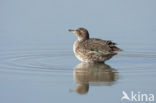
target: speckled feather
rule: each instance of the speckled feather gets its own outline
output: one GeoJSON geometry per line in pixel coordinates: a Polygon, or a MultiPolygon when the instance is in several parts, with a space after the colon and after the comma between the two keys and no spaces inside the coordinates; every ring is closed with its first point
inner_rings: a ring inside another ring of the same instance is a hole
{"type": "Polygon", "coordinates": [[[101,40],[101,39],[92,38],[81,42],[77,41],[79,42],[77,46],[76,45],[77,49],[75,49],[79,52],[91,53],[89,52],[94,51],[95,51],[101,54],[105,55],[110,54],[114,54],[122,50],[118,48],[114,45],[116,44],[110,41],[101,40]]]}
{"type": "Polygon", "coordinates": [[[81,41],[81,42],[77,40],[74,44],[74,50],[75,54],[78,58],[79,60],[87,62],[102,62],[109,59],[113,56],[117,54],[117,52],[121,51],[122,50],[118,48],[114,45],[116,44],[110,41],[101,40],[101,39],[92,38],[84,41],[81,41]],[[95,50],[98,53],[94,53],[95,50]]]}

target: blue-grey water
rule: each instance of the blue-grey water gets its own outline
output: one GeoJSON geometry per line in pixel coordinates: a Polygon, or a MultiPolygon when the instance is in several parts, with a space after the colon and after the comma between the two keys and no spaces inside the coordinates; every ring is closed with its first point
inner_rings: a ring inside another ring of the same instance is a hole
{"type": "MultiPolygon", "coordinates": [[[[93,103],[97,102],[106,103],[121,103],[122,92],[125,91],[130,97],[130,92],[151,94],[156,95],[156,48],[156,9],[156,0],[93,0],[95,1],[87,0],[20,0],[1,0],[0,3],[0,103],[81,103],[93,103]],[[111,40],[117,43],[119,47],[123,49],[124,51],[115,56],[104,64],[89,65],[80,63],[74,55],[72,48],[73,43],[77,39],[75,35],[68,32],[68,29],[75,29],[79,27],[84,27],[88,29],[91,35],[90,36],[107,40],[111,40]]],[[[124,102],[128,102],[128,100],[124,100],[124,102]]]]}

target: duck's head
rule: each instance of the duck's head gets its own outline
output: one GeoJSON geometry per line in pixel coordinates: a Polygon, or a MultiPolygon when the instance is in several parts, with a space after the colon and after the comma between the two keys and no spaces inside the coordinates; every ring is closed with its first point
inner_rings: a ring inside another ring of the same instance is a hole
{"type": "Polygon", "coordinates": [[[74,34],[76,34],[76,36],[77,36],[79,41],[83,41],[89,39],[89,34],[87,29],[83,28],[79,28],[75,30],[70,29],[68,30],[74,34]]]}

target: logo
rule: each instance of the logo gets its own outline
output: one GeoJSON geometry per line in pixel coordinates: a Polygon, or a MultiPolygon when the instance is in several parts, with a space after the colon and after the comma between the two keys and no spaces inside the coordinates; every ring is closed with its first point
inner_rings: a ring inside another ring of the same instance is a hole
{"type": "Polygon", "coordinates": [[[154,94],[149,94],[138,92],[131,91],[129,94],[124,91],[122,91],[122,94],[121,101],[127,100],[128,101],[141,102],[154,102],[154,94]]]}

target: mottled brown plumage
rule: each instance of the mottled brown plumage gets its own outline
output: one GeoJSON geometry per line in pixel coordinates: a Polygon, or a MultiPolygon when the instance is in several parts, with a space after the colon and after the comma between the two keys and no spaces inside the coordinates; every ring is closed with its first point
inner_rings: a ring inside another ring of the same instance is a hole
{"type": "Polygon", "coordinates": [[[89,62],[104,62],[104,61],[109,59],[113,56],[117,54],[117,53],[122,50],[120,49],[117,47],[116,48],[116,43],[113,42],[109,40],[107,41],[108,40],[103,40],[95,38],[89,38],[89,34],[87,30],[84,28],[79,28],[76,30],[68,30],[71,32],[75,34],[78,38],[78,40],[74,43],[73,50],[76,56],[80,61],[89,62]]]}

